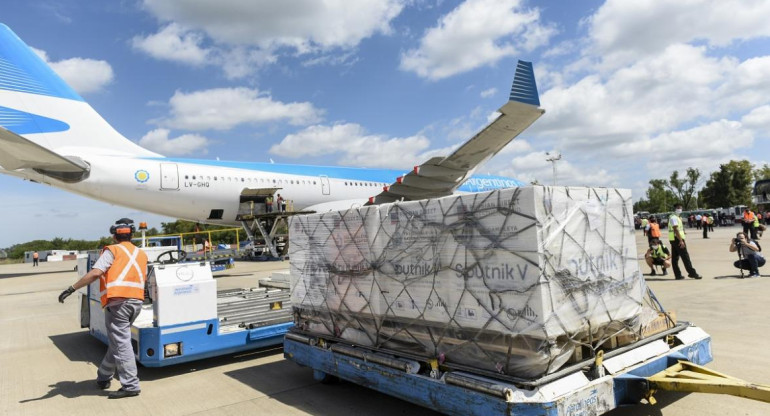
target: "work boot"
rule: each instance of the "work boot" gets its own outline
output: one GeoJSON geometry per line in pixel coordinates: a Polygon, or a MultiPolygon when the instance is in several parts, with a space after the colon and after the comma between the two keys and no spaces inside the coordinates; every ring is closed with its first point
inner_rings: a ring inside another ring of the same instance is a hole
{"type": "Polygon", "coordinates": [[[664,267],[662,274],[664,276],[668,275],[668,273],[666,269],[664,267]]]}
{"type": "Polygon", "coordinates": [[[702,276],[697,274],[691,274],[693,275],[688,275],[688,277],[695,279],[702,279],[702,276]]]}
{"type": "Polygon", "coordinates": [[[109,393],[108,398],[109,399],[117,399],[138,396],[140,393],[140,391],[135,391],[125,390],[122,386],[120,389],[114,392],[109,393]]]}
{"type": "Polygon", "coordinates": [[[653,268],[650,273],[651,276],[655,276],[656,274],[656,272],[653,268]]]}
{"type": "Polygon", "coordinates": [[[108,389],[110,387],[111,383],[111,381],[109,380],[104,381],[96,380],[96,384],[99,389],[104,390],[108,389]]]}

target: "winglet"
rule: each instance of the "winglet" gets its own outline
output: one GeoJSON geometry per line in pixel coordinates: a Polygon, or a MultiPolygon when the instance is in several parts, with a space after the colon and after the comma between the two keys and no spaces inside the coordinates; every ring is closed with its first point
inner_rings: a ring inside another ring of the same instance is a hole
{"type": "Polygon", "coordinates": [[[533,63],[519,60],[517,66],[511,91],[510,100],[533,105],[539,107],[540,103],[532,65],[533,63]]]}

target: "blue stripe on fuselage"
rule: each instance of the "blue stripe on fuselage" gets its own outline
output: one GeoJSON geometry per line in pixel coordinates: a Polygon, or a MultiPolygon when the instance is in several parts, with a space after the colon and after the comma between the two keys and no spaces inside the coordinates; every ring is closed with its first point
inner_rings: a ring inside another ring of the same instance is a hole
{"type": "MultiPolygon", "coordinates": [[[[154,160],[162,162],[211,166],[268,172],[291,175],[316,176],[326,175],[331,178],[385,183],[390,184],[394,183],[397,177],[409,172],[390,169],[378,169],[345,167],[266,163],[210,160],[175,158],[144,158],[144,160],[154,160]]],[[[465,192],[475,192],[526,185],[522,182],[511,178],[492,175],[473,175],[457,190],[465,192]]]]}

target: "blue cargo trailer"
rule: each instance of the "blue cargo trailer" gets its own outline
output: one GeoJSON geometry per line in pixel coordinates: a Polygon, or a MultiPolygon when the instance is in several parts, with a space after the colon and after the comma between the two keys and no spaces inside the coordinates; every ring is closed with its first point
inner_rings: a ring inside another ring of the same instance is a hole
{"type": "MultiPolygon", "coordinates": [[[[211,264],[207,261],[149,265],[148,284],[145,303],[139,316],[131,327],[133,346],[137,361],[146,367],[159,367],[216,356],[280,345],[286,332],[293,326],[289,289],[262,288],[217,290],[217,283],[213,278],[211,264]]],[[[108,342],[103,312],[99,297],[99,284],[98,280],[87,287],[81,299],[81,326],[89,328],[89,333],[106,344],[108,342]]],[[[96,255],[92,254],[79,265],[78,269],[83,276],[90,268],[96,255]]]]}
{"type": "Polygon", "coordinates": [[[752,384],[708,370],[703,365],[713,360],[710,336],[699,327],[686,323],[679,323],[674,328],[626,346],[605,352],[600,350],[594,357],[574,364],[536,380],[524,380],[455,367],[416,357],[405,356],[394,351],[374,350],[293,330],[286,334],[283,353],[287,359],[313,369],[314,377],[321,382],[343,379],[449,415],[584,416],[600,415],[618,407],[639,404],[643,399],[654,404],[653,393],[657,390],[692,391],[730,394],[770,402],[770,386],[752,384]]]}

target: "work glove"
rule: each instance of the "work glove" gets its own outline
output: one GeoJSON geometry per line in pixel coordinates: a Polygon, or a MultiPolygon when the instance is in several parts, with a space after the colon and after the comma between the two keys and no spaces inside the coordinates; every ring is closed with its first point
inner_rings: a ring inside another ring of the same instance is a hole
{"type": "Polygon", "coordinates": [[[58,299],[60,303],[63,303],[65,299],[73,293],[75,292],[74,286],[70,286],[59,295],[58,299]]]}

